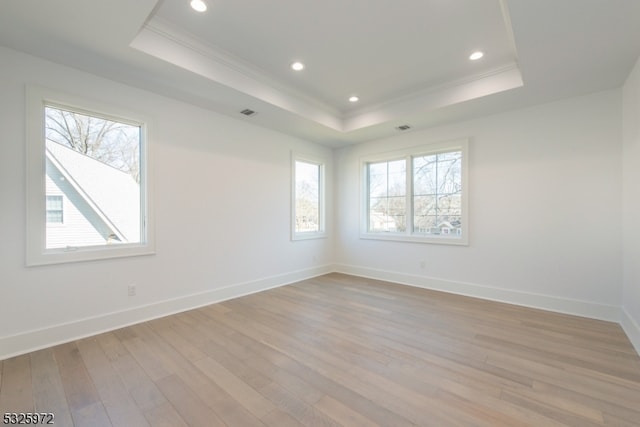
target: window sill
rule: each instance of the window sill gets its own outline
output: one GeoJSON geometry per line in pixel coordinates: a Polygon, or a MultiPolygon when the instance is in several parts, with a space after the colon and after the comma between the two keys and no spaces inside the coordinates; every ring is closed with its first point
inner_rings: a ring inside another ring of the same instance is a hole
{"type": "Polygon", "coordinates": [[[291,240],[294,241],[306,240],[321,239],[327,238],[327,233],[325,232],[309,232],[305,233],[296,233],[292,235],[291,240]]]}
{"type": "Polygon", "coordinates": [[[155,248],[150,245],[127,244],[129,245],[100,246],[73,248],[47,249],[42,253],[27,255],[26,265],[29,267],[34,266],[49,265],[67,263],[90,261],[119,258],[138,256],[151,255],[155,255],[155,248]]]}
{"type": "Polygon", "coordinates": [[[452,245],[463,246],[469,246],[468,239],[462,237],[434,237],[422,235],[386,232],[373,233],[369,232],[370,233],[360,232],[360,239],[371,240],[393,241],[404,242],[430,244],[452,245]]]}

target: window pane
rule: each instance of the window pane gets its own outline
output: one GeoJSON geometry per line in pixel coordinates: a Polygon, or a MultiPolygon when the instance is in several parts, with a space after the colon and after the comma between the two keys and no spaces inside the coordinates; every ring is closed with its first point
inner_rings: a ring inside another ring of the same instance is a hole
{"type": "Polygon", "coordinates": [[[422,156],[413,158],[414,191],[414,195],[430,195],[437,194],[436,180],[436,168],[437,158],[436,154],[431,156],[422,156]]]}
{"type": "Polygon", "coordinates": [[[55,219],[57,215],[65,220],[65,227],[46,227],[46,248],[83,247],[109,244],[140,243],[142,239],[140,176],[141,128],[137,126],[88,115],[47,105],[45,109],[45,137],[47,218],[55,219]],[[63,206],[60,198],[59,214],[49,214],[53,207],[48,200],[52,193],[63,194],[68,203],[63,206]]]}
{"type": "Polygon", "coordinates": [[[372,197],[383,196],[387,196],[387,162],[383,163],[374,163],[369,165],[369,193],[372,197]]]}
{"type": "Polygon", "coordinates": [[[62,196],[55,195],[51,196],[46,196],[46,222],[53,224],[59,224],[63,223],[63,205],[62,196]]]}
{"type": "Polygon", "coordinates": [[[295,161],[295,232],[320,232],[320,165],[299,161],[295,161]]]}
{"type": "Polygon", "coordinates": [[[461,235],[462,207],[462,151],[456,151],[426,156],[418,156],[413,158],[413,181],[414,185],[413,204],[413,231],[417,233],[440,235],[461,235]]]}
{"type": "Polygon", "coordinates": [[[368,197],[369,201],[368,212],[368,230],[378,232],[404,232],[406,228],[406,160],[396,160],[394,161],[373,163],[367,164],[368,176],[368,197]]]}
{"type": "Polygon", "coordinates": [[[405,160],[399,160],[399,161],[388,162],[388,196],[406,196],[406,164],[405,160]]]}
{"type": "Polygon", "coordinates": [[[461,152],[452,152],[450,153],[446,153],[438,154],[437,159],[437,165],[438,175],[437,179],[439,188],[438,189],[438,194],[453,194],[461,192],[461,152]]]}
{"type": "Polygon", "coordinates": [[[46,209],[49,210],[62,210],[62,196],[46,196],[46,209]]]}
{"type": "Polygon", "coordinates": [[[468,199],[464,193],[468,177],[466,169],[467,161],[468,140],[460,139],[436,143],[426,144],[420,147],[403,148],[383,155],[383,161],[380,154],[375,154],[362,162],[362,174],[363,212],[360,223],[360,238],[371,239],[457,245],[468,245],[468,199]]]}

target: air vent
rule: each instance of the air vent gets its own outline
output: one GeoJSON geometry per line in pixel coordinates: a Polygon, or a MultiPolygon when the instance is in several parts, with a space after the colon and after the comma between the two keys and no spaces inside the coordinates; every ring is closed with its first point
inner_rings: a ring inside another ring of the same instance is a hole
{"type": "Polygon", "coordinates": [[[257,114],[254,110],[249,109],[245,109],[241,111],[240,112],[240,113],[246,116],[253,116],[257,114]]]}
{"type": "Polygon", "coordinates": [[[400,131],[405,131],[410,129],[412,127],[406,124],[405,125],[401,125],[395,128],[400,131]]]}

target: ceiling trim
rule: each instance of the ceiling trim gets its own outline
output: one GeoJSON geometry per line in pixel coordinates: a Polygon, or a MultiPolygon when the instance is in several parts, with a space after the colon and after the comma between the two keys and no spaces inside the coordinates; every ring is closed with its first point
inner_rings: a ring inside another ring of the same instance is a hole
{"type": "Polygon", "coordinates": [[[512,21],[507,2],[507,0],[499,0],[500,7],[502,16],[507,38],[511,48],[512,54],[516,63],[519,63],[518,54],[513,27],[512,21]]]}
{"type": "Polygon", "coordinates": [[[155,18],[147,23],[132,42],[131,47],[139,50],[202,76],[214,82],[227,86],[265,102],[339,132],[345,133],[397,119],[404,115],[428,111],[522,86],[523,82],[520,71],[516,63],[511,63],[490,71],[414,92],[368,108],[345,114],[278,82],[244,63],[231,55],[216,49],[185,33],[177,30],[162,20],[155,18]]]}
{"type": "Polygon", "coordinates": [[[383,122],[397,119],[399,115],[415,114],[455,104],[480,97],[516,88],[523,86],[523,79],[519,68],[516,63],[511,63],[501,67],[479,74],[463,78],[436,86],[428,87],[379,104],[355,111],[343,117],[343,130],[347,132],[383,122]]]}
{"type": "Polygon", "coordinates": [[[190,71],[223,85],[227,86],[290,112],[307,118],[335,130],[342,130],[341,112],[303,93],[281,83],[245,63],[240,59],[213,47],[184,32],[179,30],[160,18],[154,18],[148,22],[130,44],[131,47],[190,71]]]}
{"type": "Polygon", "coordinates": [[[230,53],[216,47],[179,28],[162,18],[154,17],[148,21],[130,44],[131,47],[201,76],[216,84],[222,85],[338,132],[347,133],[399,119],[403,116],[423,113],[484,96],[523,86],[523,79],[517,63],[517,56],[510,17],[505,0],[499,0],[504,25],[512,50],[514,61],[497,68],[436,86],[417,88],[412,92],[375,105],[345,113],[270,76],[264,71],[230,53]]]}

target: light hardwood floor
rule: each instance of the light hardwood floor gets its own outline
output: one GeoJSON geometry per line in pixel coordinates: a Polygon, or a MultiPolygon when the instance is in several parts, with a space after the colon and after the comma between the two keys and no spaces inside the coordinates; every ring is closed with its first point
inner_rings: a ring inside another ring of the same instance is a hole
{"type": "Polygon", "coordinates": [[[0,416],[6,412],[54,412],[56,426],[249,426],[514,426],[640,426],[640,360],[618,324],[547,312],[337,274],[325,276],[46,349],[0,362],[0,416]]]}

